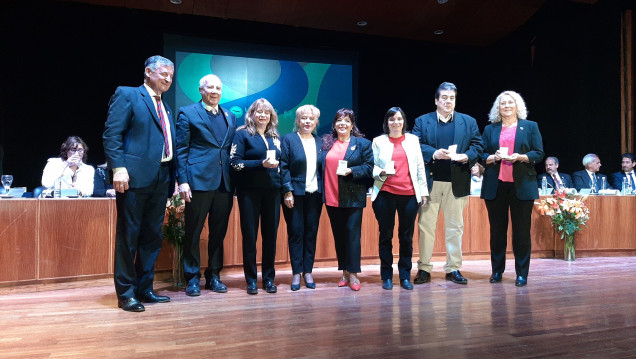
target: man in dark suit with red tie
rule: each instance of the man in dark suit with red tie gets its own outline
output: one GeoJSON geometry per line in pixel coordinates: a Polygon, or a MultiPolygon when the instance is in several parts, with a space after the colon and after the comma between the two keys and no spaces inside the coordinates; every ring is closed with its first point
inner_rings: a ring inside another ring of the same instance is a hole
{"type": "Polygon", "coordinates": [[[612,173],[609,178],[610,184],[614,189],[622,190],[622,186],[625,179],[627,179],[628,183],[628,188],[632,191],[636,191],[636,173],[634,172],[634,168],[636,165],[635,156],[631,153],[625,153],[621,155],[621,166],[622,170],[618,172],[612,173]]]}
{"type": "Polygon", "coordinates": [[[573,188],[572,178],[567,174],[562,173],[558,172],[559,163],[558,158],[554,157],[547,157],[545,161],[545,169],[546,173],[537,176],[537,183],[540,188],[542,184],[542,180],[545,176],[548,186],[556,191],[557,189],[564,188],[573,188]]]}
{"type": "Polygon", "coordinates": [[[114,278],[119,307],[126,311],[140,312],[145,310],[142,301],[148,303],[169,302],[169,297],[156,295],[153,289],[154,265],[160,251],[162,242],[161,228],[165,215],[166,200],[174,190],[174,172],[175,168],[174,143],[175,128],[170,108],[162,101],[161,95],[170,88],[174,73],[174,62],[160,56],[152,56],[145,61],[144,84],[138,87],[118,87],[110,100],[108,115],[103,136],[103,141],[108,167],[113,170],[113,185],[116,192],[117,222],[115,253],[114,278]]]}
{"type": "Polygon", "coordinates": [[[203,77],[198,84],[202,101],[180,108],[177,123],[177,160],[179,191],[185,202],[185,235],[183,247],[184,270],[187,283],[186,296],[200,296],[200,255],[199,242],[204,223],[207,217],[209,230],[208,245],[208,263],[205,272],[206,288],[218,293],[227,293],[227,287],[220,281],[220,272],[223,266],[223,243],[226,233],[233,204],[234,186],[230,176],[229,155],[236,128],[236,119],[233,113],[219,105],[222,92],[222,82],[217,76],[211,74],[203,77]]]}

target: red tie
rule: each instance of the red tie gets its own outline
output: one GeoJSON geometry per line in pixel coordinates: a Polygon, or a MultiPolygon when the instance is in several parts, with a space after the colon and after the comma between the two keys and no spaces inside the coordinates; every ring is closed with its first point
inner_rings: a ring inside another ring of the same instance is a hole
{"type": "Polygon", "coordinates": [[[557,187],[557,189],[561,188],[562,186],[561,182],[559,180],[557,175],[555,174],[553,174],[553,179],[557,187]]]}
{"type": "Polygon", "coordinates": [[[162,110],[161,101],[159,96],[156,96],[155,98],[157,105],[157,112],[160,123],[162,129],[164,140],[164,157],[167,157],[166,158],[170,156],[170,152],[168,136],[166,129],[166,125],[162,110]]]}

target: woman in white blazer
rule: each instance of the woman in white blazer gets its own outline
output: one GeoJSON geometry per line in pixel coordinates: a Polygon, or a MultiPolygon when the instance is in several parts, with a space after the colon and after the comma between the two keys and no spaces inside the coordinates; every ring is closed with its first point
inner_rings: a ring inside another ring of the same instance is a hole
{"type": "Polygon", "coordinates": [[[374,167],[373,172],[374,184],[371,197],[373,210],[379,225],[379,255],[381,263],[382,288],[388,290],[392,289],[392,265],[393,261],[392,242],[396,211],[399,218],[398,236],[399,240],[399,257],[398,266],[400,285],[405,289],[410,290],[414,289],[409,278],[412,265],[412,246],[415,222],[420,206],[427,203],[428,192],[423,158],[418,137],[406,132],[406,116],[400,107],[391,107],[384,116],[383,129],[385,134],[377,137],[373,140],[372,147],[374,159],[374,167]]]}

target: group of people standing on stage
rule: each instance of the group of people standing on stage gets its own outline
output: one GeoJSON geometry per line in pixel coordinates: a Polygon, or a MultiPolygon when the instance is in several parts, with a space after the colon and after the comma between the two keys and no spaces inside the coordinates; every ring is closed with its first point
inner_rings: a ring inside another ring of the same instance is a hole
{"type": "Polygon", "coordinates": [[[273,105],[263,98],[256,100],[245,113],[245,125],[237,127],[235,114],[220,106],[222,79],[212,74],[204,76],[198,85],[202,101],[180,108],[176,120],[160,96],[171,87],[175,65],[167,59],[156,55],[145,61],[145,83],[138,88],[119,87],[111,99],[103,137],[108,166],[112,171],[117,207],[115,283],[119,307],[127,311],[144,311],[143,303],[169,302],[169,297],[157,295],[153,290],[154,264],[161,247],[161,230],[166,198],[171,195],[175,180],[185,204],[184,264],[188,297],[201,295],[199,239],[206,217],[209,225],[208,262],[204,273],[205,288],[220,293],[228,291],[220,276],[223,264],[223,244],[236,192],[241,222],[244,271],[248,294],[258,294],[256,246],[259,224],[262,238],[262,288],[269,293],[276,293],[274,260],[281,205],[287,226],[292,273],[291,291],[299,290],[302,282],[310,289],[317,287],[312,274],[320,216],[324,202],[330,220],[341,276],[337,286],[360,290],[362,213],[370,186],[372,206],[379,225],[379,253],[383,289],[392,289],[393,265],[392,239],[397,212],[399,247],[398,273],[401,287],[411,291],[414,284],[429,283],[437,217],[440,210],[444,212],[447,258],[444,268],[448,281],[466,285],[467,279],[460,273],[463,226],[462,214],[470,188],[470,168],[478,161],[485,166],[482,195],[486,202],[491,226],[492,282],[500,282],[505,268],[506,234],[509,208],[512,214],[513,242],[518,286],[526,285],[530,254],[530,216],[533,200],[538,197],[533,164],[543,158],[541,135],[535,122],[527,121],[524,101],[516,92],[505,91],[496,98],[482,141],[475,119],[455,111],[457,88],[451,83],[442,83],[435,94],[436,111],[417,118],[411,134],[404,110],[394,106],[384,115],[383,134],[370,141],[357,129],[355,112],[345,108],[338,110],[331,123],[331,132],[319,138],[315,132],[321,113],[314,105],[298,107],[294,131],[282,137],[277,133],[278,117],[273,105]],[[417,276],[411,284],[414,225],[419,213],[419,256],[417,276]]]}

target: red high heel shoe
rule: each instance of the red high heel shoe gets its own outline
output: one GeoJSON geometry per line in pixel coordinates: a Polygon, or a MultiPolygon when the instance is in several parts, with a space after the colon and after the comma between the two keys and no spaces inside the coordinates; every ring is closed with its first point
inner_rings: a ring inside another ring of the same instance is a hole
{"type": "Polygon", "coordinates": [[[348,286],[349,282],[348,276],[349,277],[348,273],[345,271],[343,271],[343,273],[342,277],[338,283],[338,287],[344,287],[348,286]]]}

